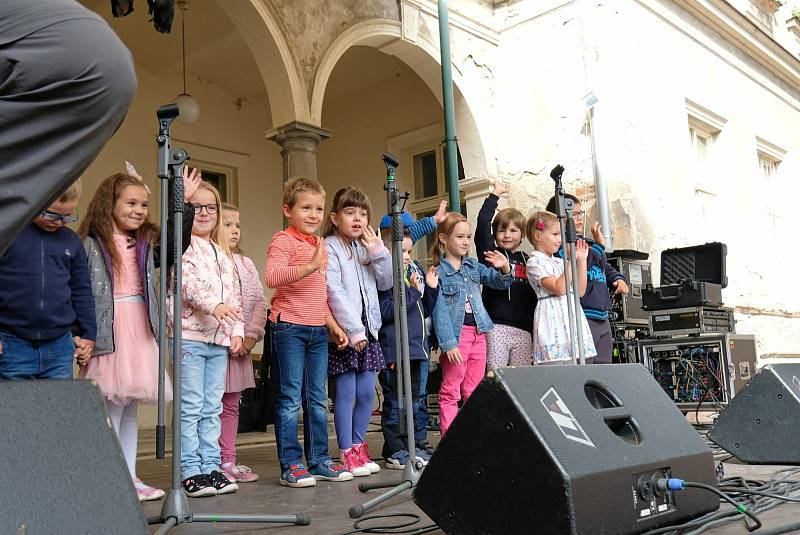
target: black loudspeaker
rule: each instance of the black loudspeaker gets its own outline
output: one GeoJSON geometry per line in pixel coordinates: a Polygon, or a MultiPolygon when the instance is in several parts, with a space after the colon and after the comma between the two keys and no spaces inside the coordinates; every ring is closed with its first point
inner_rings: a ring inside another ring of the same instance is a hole
{"type": "Polygon", "coordinates": [[[776,364],[763,367],[752,378],[731,400],[726,409],[722,411],[708,434],[711,440],[744,462],[774,464],[800,464],[800,379],[800,364],[776,364]]]}
{"type": "Polygon", "coordinates": [[[695,488],[675,492],[658,490],[653,483],[661,477],[674,477],[717,486],[712,453],[644,366],[637,364],[579,366],[537,366],[521,368],[501,368],[479,385],[450,427],[414,489],[414,500],[447,534],[614,534],[637,533],[692,518],[720,507],[717,495],[695,488]]]}
{"type": "Polygon", "coordinates": [[[0,534],[48,535],[55,534],[140,535],[149,533],[116,436],[107,418],[104,403],[94,382],[83,380],[34,380],[28,381],[0,381],[0,453],[6,481],[0,487],[0,534]]]}

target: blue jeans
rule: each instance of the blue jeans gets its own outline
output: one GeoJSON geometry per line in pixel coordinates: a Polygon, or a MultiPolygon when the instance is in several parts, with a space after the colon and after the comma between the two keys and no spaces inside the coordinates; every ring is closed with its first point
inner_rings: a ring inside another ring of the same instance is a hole
{"type": "Polygon", "coordinates": [[[271,324],[271,338],[273,362],[276,366],[278,388],[275,401],[275,433],[279,460],[282,472],[292,464],[301,462],[304,452],[309,468],[330,459],[328,451],[327,402],[326,392],[328,355],[327,332],[324,326],[307,326],[279,321],[271,324]],[[301,407],[303,411],[304,449],[300,446],[298,435],[299,416],[301,407]]]}
{"type": "MultiPolygon", "coordinates": [[[[382,456],[386,458],[406,448],[406,421],[405,411],[398,415],[398,377],[396,364],[379,372],[379,382],[382,388],[383,398],[381,417],[381,426],[383,431],[384,441],[382,456]]],[[[415,438],[415,443],[425,442],[426,434],[420,441],[418,432],[420,428],[419,416],[420,412],[420,401],[419,397],[420,389],[419,382],[422,360],[410,360],[410,370],[412,393],[412,402],[414,414],[415,438]]],[[[424,433],[427,422],[427,412],[426,421],[421,425],[424,433]]]]}
{"type": "Polygon", "coordinates": [[[420,361],[419,372],[420,376],[419,383],[419,402],[415,410],[415,443],[418,445],[427,442],[427,428],[429,416],[427,406],[427,386],[430,364],[429,359],[420,361]]]}
{"type": "Polygon", "coordinates": [[[220,451],[219,440],[221,427],[220,420],[228,359],[228,347],[189,340],[182,340],[181,385],[181,478],[185,479],[201,474],[208,474],[212,471],[220,469],[220,451]]]}
{"type": "Polygon", "coordinates": [[[0,379],[71,379],[73,375],[73,366],[75,346],[71,333],[67,332],[63,335],[54,339],[39,341],[33,341],[0,331],[0,344],[2,348],[0,352],[0,379]]]}

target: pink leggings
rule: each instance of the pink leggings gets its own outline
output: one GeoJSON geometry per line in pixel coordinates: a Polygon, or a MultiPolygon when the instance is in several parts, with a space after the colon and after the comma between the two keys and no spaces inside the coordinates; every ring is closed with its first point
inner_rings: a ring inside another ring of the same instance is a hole
{"type": "Polygon", "coordinates": [[[486,363],[486,333],[478,333],[476,326],[463,326],[459,339],[459,347],[462,363],[451,363],[448,357],[443,352],[440,356],[440,363],[442,370],[442,380],[439,393],[440,423],[440,430],[443,437],[458,412],[458,404],[460,400],[466,401],[485,375],[486,363]]]}
{"type": "Polygon", "coordinates": [[[222,464],[231,463],[236,463],[236,439],[238,427],[239,413],[239,403],[241,396],[241,392],[223,393],[222,401],[223,409],[220,417],[221,423],[221,429],[219,441],[222,464]]]}

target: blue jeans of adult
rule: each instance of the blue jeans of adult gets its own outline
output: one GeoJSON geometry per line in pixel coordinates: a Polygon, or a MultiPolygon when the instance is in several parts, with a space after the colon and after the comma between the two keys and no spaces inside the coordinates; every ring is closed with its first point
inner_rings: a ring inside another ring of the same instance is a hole
{"type": "Polygon", "coordinates": [[[73,375],[73,366],[75,346],[71,333],[67,332],[63,335],[53,339],[40,341],[21,338],[0,330],[0,379],[71,379],[73,375]]]}
{"type": "Polygon", "coordinates": [[[275,432],[279,460],[282,472],[294,464],[301,463],[304,453],[309,468],[330,459],[328,451],[327,398],[328,345],[326,328],[322,326],[310,326],[278,321],[271,324],[271,339],[273,360],[276,366],[278,388],[275,400],[275,432]],[[304,444],[301,448],[298,436],[299,415],[302,407],[303,415],[304,444]]]}
{"type": "Polygon", "coordinates": [[[220,469],[220,451],[219,440],[221,428],[220,419],[228,359],[228,348],[224,346],[189,340],[182,340],[181,383],[181,478],[185,479],[201,474],[208,474],[212,471],[220,469]]]}

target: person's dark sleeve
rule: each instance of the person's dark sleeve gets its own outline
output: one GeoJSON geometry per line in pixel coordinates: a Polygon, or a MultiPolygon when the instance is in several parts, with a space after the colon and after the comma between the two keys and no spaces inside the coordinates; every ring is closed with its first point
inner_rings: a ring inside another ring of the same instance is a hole
{"type": "Polygon", "coordinates": [[[431,287],[426,285],[422,298],[423,309],[425,317],[429,317],[433,313],[439,293],[439,286],[435,287],[431,287]]]}
{"type": "Polygon", "coordinates": [[[494,194],[489,194],[485,200],[477,216],[476,230],[474,234],[474,241],[476,248],[476,256],[481,263],[488,265],[485,260],[484,256],[484,252],[494,250],[495,244],[491,224],[493,218],[500,198],[494,194]]]}
{"type": "MultiPolygon", "coordinates": [[[[182,221],[182,254],[187,250],[190,244],[192,227],[194,218],[194,210],[190,202],[185,202],[182,221]]],[[[171,204],[167,222],[167,267],[168,271],[172,268],[174,257],[175,242],[173,218],[172,206],[171,204]]],[[[153,249],[155,266],[160,267],[160,257],[161,253],[160,244],[157,242],[153,249]]]]}
{"type": "MultiPolygon", "coordinates": [[[[394,323],[394,312],[393,289],[390,289],[379,292],[379,300],[382,322],[384,324],[390,324],[394,323]]],[[[422,296],[422,294],[414,288],[404,284],[404,286],[406,293],[406,311],[411,310],[422,296]]]]}
{"type": "Polygon", "coordinates": [[[605,254],[605,250],[604,246],[596,242],[591,244],[591,248],[598,256],[602,265],[603,271],[609,288],[613,288],[612,284],[618,280],[623,280],[628,283],[627,279],[620,273],[609,263],[605,254]]]}
{"type": "Polygon", "coordinates": [[[76,252],[71,263],[70,282],[71,300],[73,309],[76,315],[77,333],[81,338],[95,341],[97,329],[95,306],[92,290],[88,261],[83,247],[78,242],[78,247],[74,248],[76,252]]]}
{"type": "Polygon", "coordinates": [[[433,216],[428,216],[417,221],[408,227],[412,240],[412,244],[418,241],[426,235],[434,232],[437,226],[433,216]]]}

